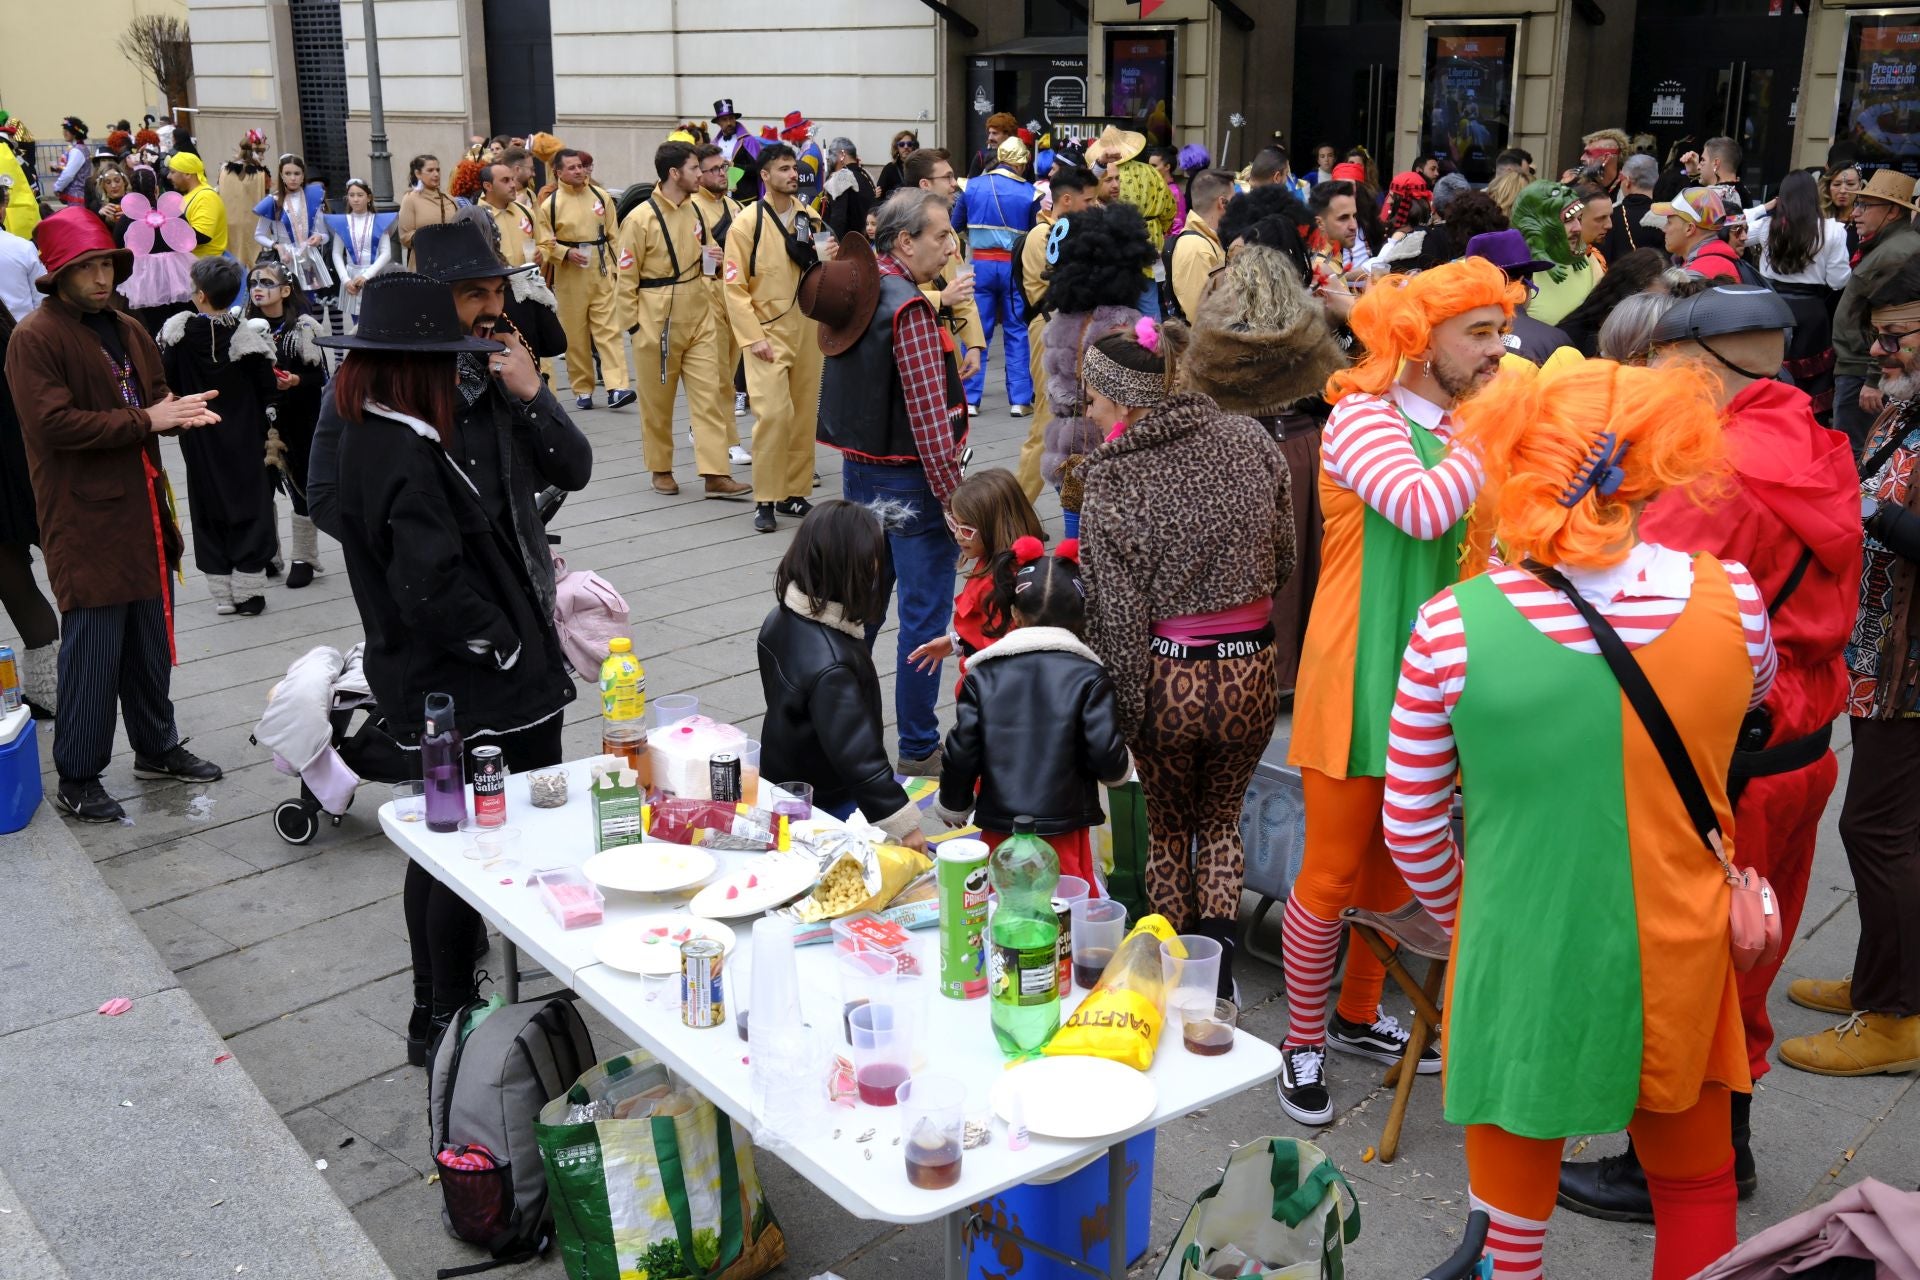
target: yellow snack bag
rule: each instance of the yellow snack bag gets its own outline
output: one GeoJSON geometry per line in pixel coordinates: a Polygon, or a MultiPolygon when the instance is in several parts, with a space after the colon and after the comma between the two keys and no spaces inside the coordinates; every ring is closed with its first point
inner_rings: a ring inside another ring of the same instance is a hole
{"type": "Polygon", "coordinates": [[[1126,936],[1094,988],[1043,1050],[1047,1056],[1079,1055],[1109,1058],[1145,1072],[1151,1064],[1164,1020],[1165,994],[1160,949],[1163,942],[1173,942],[1177,934],[1164,917],[1156,914],[1143,917],[1126,936]]]}

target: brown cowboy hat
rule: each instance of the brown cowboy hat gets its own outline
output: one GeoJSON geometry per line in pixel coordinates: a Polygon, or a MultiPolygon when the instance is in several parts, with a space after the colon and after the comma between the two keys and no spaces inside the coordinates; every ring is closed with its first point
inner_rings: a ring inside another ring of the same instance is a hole
{"type": "Polygon", "coordinates": [[[1884,168],[1875,172],[1856,199],[1871,199],[1892,203],[1916,212],[1915,195],[1916,180],[1912,177],[1884,168]]]}
{"type": "Polygon", "coordinates": [[[874,251],[862,233],[850,231],[840,239],[835,257],[808,270],[800,282],[797,303],[803,314],[817,322],[819,347],[826,356],[836,356],[851,348],[866,331],[871,322],[879,301],[879,275],[874,251]]]}

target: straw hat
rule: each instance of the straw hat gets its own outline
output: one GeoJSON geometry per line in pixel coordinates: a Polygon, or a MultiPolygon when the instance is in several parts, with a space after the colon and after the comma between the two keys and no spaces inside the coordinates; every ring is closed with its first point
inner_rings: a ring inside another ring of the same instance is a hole
{"type": "Polygon", "coordinates": [[[1089,160],[1104,161],[1111,152],[1118,151],[1120,164],[1137,158],[1146,147],[1146,139],[1143,133],[1121,129],[1110,124],[1086,150],[1089,160]]]}

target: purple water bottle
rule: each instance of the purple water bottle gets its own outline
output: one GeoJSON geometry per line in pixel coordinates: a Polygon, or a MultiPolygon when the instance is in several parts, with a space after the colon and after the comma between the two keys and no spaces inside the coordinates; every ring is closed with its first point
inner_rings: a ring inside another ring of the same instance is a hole
{"type": "Polygon", "coordinates": [[[461,736],[455,724],[453,699],[446,693],[428,694],[425,705],[425,725],[420,741],[421,748],[427,825],[430,831],[444,833],[457,831],[467,816],[466,795],[462,765],[463,747],[461,736]]]}

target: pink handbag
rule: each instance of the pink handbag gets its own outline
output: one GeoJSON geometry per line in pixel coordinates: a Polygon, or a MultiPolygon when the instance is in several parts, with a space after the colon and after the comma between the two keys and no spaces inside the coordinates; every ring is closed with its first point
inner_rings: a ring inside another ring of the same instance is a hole
{"type": "Polygon", "coordinates": [[[554,555],[555,591],[554,623],[566,660],[580,680],[597,681],[612,638],[629,636],[629,604],[612,585],[590,570],[569,571],[562,556],[554,555]]]}

